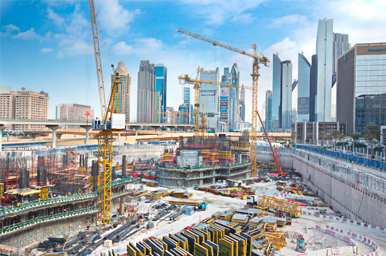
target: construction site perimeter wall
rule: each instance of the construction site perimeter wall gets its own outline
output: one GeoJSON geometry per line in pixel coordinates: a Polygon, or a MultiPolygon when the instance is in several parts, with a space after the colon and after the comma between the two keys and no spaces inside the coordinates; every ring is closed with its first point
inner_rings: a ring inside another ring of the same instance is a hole
{"type": "MultiPolygon", "coordinates": [[[[279,162],[283,168],[292,168],[300,173],[306,185],[325,202],[331,205],[335,211],[341,212],[346,218],[385,228],[386,226],[386,180],[370,174],[342,165],[330,160],[293,149],[284,148],[279,150],[279,162]]],[[[261,148],[258,152],[258,161],[271,162],[272,158],[271,153],[269,148],[261,148]]]]}

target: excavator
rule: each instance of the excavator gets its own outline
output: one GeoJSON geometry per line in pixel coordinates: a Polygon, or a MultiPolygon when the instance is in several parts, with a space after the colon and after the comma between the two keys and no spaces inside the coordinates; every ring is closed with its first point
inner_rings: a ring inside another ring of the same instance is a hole
{"type": "Polygon", "coordinates": [[[272,151],[272,155],[276,163],[279,174],[279,176],[287,176],[288,174],[283,172],[280,166],[275,149],[273,147],[267,132],[261,117],[258,111],[259,110],[255,110],[259,118],[264,131],[267,138],[272,151]]]}

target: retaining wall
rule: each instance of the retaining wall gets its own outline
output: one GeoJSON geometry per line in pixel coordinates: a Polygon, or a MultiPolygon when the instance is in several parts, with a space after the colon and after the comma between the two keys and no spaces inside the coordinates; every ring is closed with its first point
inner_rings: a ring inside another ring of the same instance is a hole
{"type": "MultiPolygon", "coordinates": [[[[280,165],[285,168],[293,168],[301,174],[306,185],[324,201],[333,206],[334,211],[340,211],[346,218],[385,228],[386,226],[386,181],[373,175],[358,171],[346,166],[339,165],[335,162],[292,149],[283,148],[278,151],[280,165]]],[[[272,158],[269,148],[261,148],[258,152],[258,161],[270,162],[272,158]]]]}

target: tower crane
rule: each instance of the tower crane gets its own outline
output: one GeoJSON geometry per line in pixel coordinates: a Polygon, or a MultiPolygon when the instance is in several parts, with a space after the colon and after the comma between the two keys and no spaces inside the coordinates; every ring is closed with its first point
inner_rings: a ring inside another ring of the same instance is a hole
{"type": "MultiPolygon", "coordinates": [[[[200,119],[199,121],[200,103],[200,94],[201,84],[212,84],[219,85],[227,87],[239,88],[243,88],[241,86],[230,84],[218,82],[202,80],[199,79],[199,72],[203,70],[199,68],[197,70],[197,75],[196,79],[191,78],[186,74],[183,75],[178,77],[180,81],[181,84],[189,83],[190,84],[194,84],[195,95],[194,114],[195,118],[194,129],[194,135],[198,137],[199,135],[200,119]]],[[[243,87],[246,89],[252,89],[251,87],[245,86],[243,87]]]]}
{"type": "Polygon", "coordinates": [[[94,154],[98,159],[98,172],[99,172],[97,183],[99,199],[98,200],[98,204],[100,211],[98,215],[98,219],[101,220],[103,225],[111,223],[111,198],[112,167],[114,163],[113,159],[116,154],[113,148],[113,133],[125,129],[125,114],[119,114],[120,109],[115,107],[116,100],[119,96],[118,84],[120,84],[120,77],[119,73],[115,73],[115,78],[110,93],[109,103],[106,108],[106,101],[101,59],[99,42],[96,12],[95,14],[94,0],[89,0],[90,16],[93,40],[95,58],[100,102],[101,108],[101,120],[93,120],[93,130],[100,130],[97,136],[98,138],[98,150],[94,154]]]}
{"type": "Polygon", "coordinates": [[[254,52],[252,53],[233,47],[224,44],[208,38],[208,37],[203,36],[180,29],[177,31],[179,32],[198,39],[212,44],[212,45],[221,47],[241,54],[253,58],[252,75],[251,73],[252,79],[252,121],[251,144],[251,176],[256,178],[257,172],[257,126],[258,122],[257,117],[254,113],[258,108],[258,86],[259,68],[259,64],[263,64],[267,67],[270,61],[264,56],[259,56],[257,52],[257,46],[253,43],[252,46],[254,52]]]}

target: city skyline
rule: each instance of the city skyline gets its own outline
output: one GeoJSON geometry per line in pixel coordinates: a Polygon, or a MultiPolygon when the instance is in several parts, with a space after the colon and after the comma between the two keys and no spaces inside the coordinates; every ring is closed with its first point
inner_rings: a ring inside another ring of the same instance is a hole
{"type": "MultiPolygon", "coordinates": [[[[240,42],[255,43],[268,58],[277,52],[282,59],[290,59],[297,68],[297,53],[303,51],[308,61],[315,52],[315,43],[318,20],[325,17],[334,19],[334,31],[349,34],[351,44],[363,42],[383,42],[382,28],[385,20],[382,14],[386,8],[386,3],[379,1],[375,4],[359,2],[327,1],[323,10],[316,8],[318,2],[312,3],[307,7],[294,7],[293,3],[270,3],[263,1],[248,4],[248,1],[230,2],[240,7],[236,12],[217,1],[208,1],[204,3],[193,3],[189,1],[178,1],[175,10],[170,10],[168,1],[154,2],[150,4],[134,1],[96,1],[97,11],[100,15],[100,23],[113,64],[123,59],[132,78],[132,84],[137,84],[137,67],[140,59],[151,59],[153,63],[164,63],[168,68],[168,106],[178,107],[182,100],[181,92],[173,96],[174,92],[182,90],[178,82],[177,76],[186,73],[191,73],[199,65],[207,69],[223,68],[226,63],[237,61],[241,75],[240,84],[251,85],[250,71],[250,60],[240,55],[199,42],[177,33],[178,26],[208,36],[230,40],[236,36],[240,42]],[[176,14],[185,8],[195,6],[192,15],[184,15],[184,19],[177,15],[168,15],[175,18],[159,17],[153,13],[165,9],[176,14]],[[166,28],[161,32],[154,32],[148,24],[157,21],[166,28]],[[204,11],[212,8],[219,10],[211,15],[204,11]],[[343,7],[345,11],[345,17],[339,17],[343,7]],[[226,32],[230,29],[235,32],[231,37],[226,32]],[[131,40],[122,32],[129,32],[131,40]],[[111,14],[118,19],[112,19],[107,14],[111,14]],[[258,29],[259,33],[250,33],[258,29]],[[256,19],[263,14],[263,19],[256,19]],[[270,11],[275,6],[275,12],[270,11]],[[200,29],[190,24],[198,25],[200,29]],[[364,14],[363,9],[369,10],[364,14]],[[261,37],[261,33],[268,36],[261,37]],[[157,18],[147,19],[152,16],[157,18]]],[[[1,1],[1,47],[2,51],[1,66],[1,86],[11,86],[15,91],[25,86],[29,89],[36,91],[44,90],[50,93],[51,103],[48,118],[54,118],[54,106],[61,102],[71,102],[90,105],[95,108],[97,117],[100,110],[87,2],[69,1],[38,1],[33,3],[8,1],[1,1]],[[26,71],[26,75],[14,82],[16,69],[11,68],[17,64],[26,71]],[[24,15],[31,15],[32,19],[19,19],[24,15]],[[17,10],[20,15],[12,17],[12,13],[17,10]]],[[[264,92],[271,87],[272,68],[261,67],[259,85],[259,107],[261,111],[265,96],[264,92]]],[[[130,102],[132,121],[136,119],[137,94],[136,86],[132,86],[130,102]]],[[[246,122],[251,120],[251,97],[246,94],[246,122]]],[[[105,85],[110,74],[109,64],[103,57],[105,85]]],[[[294,67],[293,78],[297,78],[297,69],[294,67]]]]}

